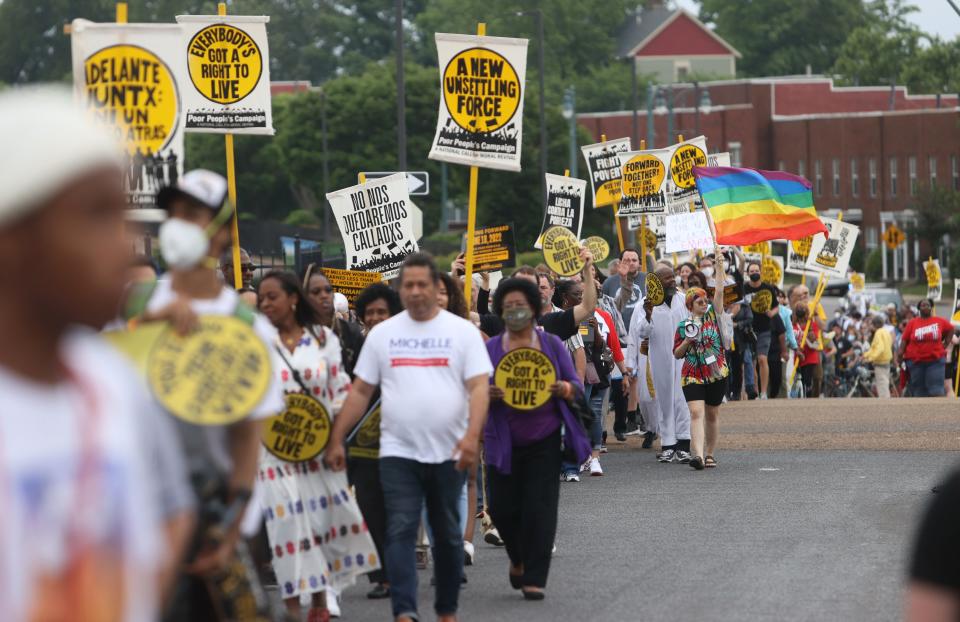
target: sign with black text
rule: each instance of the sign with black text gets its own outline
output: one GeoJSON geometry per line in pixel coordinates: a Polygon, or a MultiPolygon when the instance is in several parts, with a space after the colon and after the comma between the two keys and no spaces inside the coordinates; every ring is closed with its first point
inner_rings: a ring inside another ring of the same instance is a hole
{"type": "Polygon", "coordinates": [[[669,173],[666,185],[667,195],[667,213],[680,213],[692,211],[691,204],[699,199],[696,183],[693,173],[693,166],[708,166],[708,159],[706,139],[704,135],[670,146],[669,173]]]}
{"type": "Polygon", "coordinates": [[[621,190],[621,163],[620,156],[624,153],[630,151],[630,138],[626,137],[590,145],[581,146],[581,150],[587,164],[593,197],[593,207],[597,208],[615,204],[620,200],[621,190]]]}
{"type": "Polygon", "coordinates": [[[475,229],[473,267],[473,272],[492,272],[516,266],[516,255],[515,240],[512,225],[498,225],[475,229]]]}
{"type": "Polygon", "coordinates": [[[582,226],[583,214],[583,199],[586,188],[586,182],[580,179],[547,173],[546,177],[547,187],[547,200],[541,232],[536,241],[534,247],[538,249],[542,248],[541,243],[544,232],[551,227],[560,226],[570,230],[579,241],[582,226]]]}
{"type": "Polygon", "coordinates": [[[618,214],[622,217],[644,215],[661,214],[666,212],[666,185],[670,162],[670,151],[666,149],[656,149],[654,150],[628,152],[621,155],[622,179],[621,184],[622,194],[618,214]]]}

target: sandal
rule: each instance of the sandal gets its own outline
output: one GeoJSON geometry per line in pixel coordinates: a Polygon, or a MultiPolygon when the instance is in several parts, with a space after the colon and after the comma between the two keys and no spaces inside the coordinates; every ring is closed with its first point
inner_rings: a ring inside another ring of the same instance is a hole
{"type": "Polygon", "coordinates": [[[513,574],[511,571],[509,574],[509,580],[510,584],[513,589],[518,590],[522,588],[522,583],[523,575],[522,570],[520,574],[513,574]]]}
{"type": "Polygon", "coordinates": [[[713,456],[707,456],[704,460],[704,466],[707,468],[714,468],[718,466],[718,462],[716,460],[713,456]]]}
{"type": "Polygon", "coordinates": [[[308,610],[307,622],[330,622],[331,617],[329,609],[312,607],[308,610]]]}

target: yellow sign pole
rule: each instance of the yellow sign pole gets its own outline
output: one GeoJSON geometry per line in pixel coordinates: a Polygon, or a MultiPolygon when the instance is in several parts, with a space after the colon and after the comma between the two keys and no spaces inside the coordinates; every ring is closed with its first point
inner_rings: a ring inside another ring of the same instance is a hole
{"type": "MultiPolygon", "coordinates": [[[[474,256],[474,251],[478,182],[478,166],[471,166],[469,174],[468,213],[465,265],[464,292],[467,307],[471,309],[472,303],[471,293],[474,256]]],[[[486,24],[481,22],[477,26],[477,36],[486,36],[486,24]]]]}
{"type": "MultiPolygon", "coordinates": [[[[238,291],[242,286],[242,280],[239,233],[238,221],[239,217],[234,154],[234,136],[228,132],[225,137],[226,170],[228,186],[228,196],[234,207],[234,214],[231,220],[231,228],[234,286],[238,291]]],[[[227,15],[227,7],[225,2],[219,2],[218,7],[218,15],[223,16],[227,15]]]]}
{"type": "MultiPolygon", "coordinates": [[[[815,297],[811,307],[813,311],[809,312],[808,317],[802,335],[801,341],[798,345],[799,353],[802,353],[802,350],[805,345],[812,320],[816,309],[819,303],[827,282],[822,271],[818,278],[815,297]]],[[[795,362],[788,384],[788,392],[791,390],[797,371],[800,365],[800,360],[799,355],[795,362]]]]}
{"type": "MultiPolygon", "coordinates": [[[[619,196],[613,204],[613,208],[614,222],[616,230],[620,253],[622,253],[625,247],[618,211],[619,211],[619,196]]],[[[607,141],[606,134],[601,134],[601,142],[604,143],[607,141]]],[[[622,184],[621,186],[621,196],[622,194],[622,184]]]]}
{"type": "MultiPolygon", "coordinates": [[[[647,250],[645,224],[645,215],[641,215],[639,232],[641,255],[642,272],[648,272],[647,261],[647,250]]],[[[646,149],[646,143],[645,139],[641,139],[640,144],[640,150],[642,151],[646,149]]]]}
{"type": "Polygon", "coordinates": [[[126,2],[118,2],[116,5],[116,23],[121,24],[126,24],[128,21],[128,6],[126,2]]]}

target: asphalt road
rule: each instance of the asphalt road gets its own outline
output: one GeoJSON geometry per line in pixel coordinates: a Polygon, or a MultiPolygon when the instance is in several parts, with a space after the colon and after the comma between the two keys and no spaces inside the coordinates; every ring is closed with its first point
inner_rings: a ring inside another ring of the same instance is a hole
{"type": "MultiPolygon", "coordinates": [[[[960,404],[954,401],[906,400],[813,400],[725,406],[726,451],[718,452],[719,469],[697,473],[685,465],[658,465],[651,450],[641,450],[632,438],[628,444],[611,443],[611,452],[602,458],[606,475],[562,485],[559,536],[545,602],[527,603],[508,584],[506,553],[480,542],[476,566],[468,569],[469,583],[461,594],[460,620],[591,621],[660,620],[899,620],[903,579],[913,528],[933,485],[960,457],[960,404]],[[921,442],[936,436],[947,440],[940,445],[921,442]],[[834,445],[823,441],[830,436],[838,437],[834,445]]],[[[342,598],[343,620],[390,620],[389,601],[366,601],[366,582],[347,590],[342,598]]],[[[433,619],[429,570],[419,572],[422,619],[433,619]]]]}

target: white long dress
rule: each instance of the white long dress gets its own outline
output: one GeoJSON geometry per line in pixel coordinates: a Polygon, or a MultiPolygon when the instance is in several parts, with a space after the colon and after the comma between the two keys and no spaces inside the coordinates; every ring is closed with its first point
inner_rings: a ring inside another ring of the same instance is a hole
{"type": "MultiPolygon", "coordinates": [[[[262,502],[273,566],[283,599],[320,592],[330,588],[338,591],[354,583],[358,576],[379,568],[381,563],[356,501],[350,490],[345,471],[335,472],[329,470],[322,464],[322,455],[308,461],[296,463],[281,460],[261,447],[258,479],[262,486],[262,502]]],[[[312,396],[322,402],[332,417],[342,406],[349,388],[349,378],[342,368],[339,340],[329,329],[317,326],[313,330],[326,342],[321,344],[307,331],[292,353],[284,348],[283,355],[297,371],[312,396]]],[[[304,393],[285,362],[280,364],[279,374],[285,393],[304,393]]]]}

